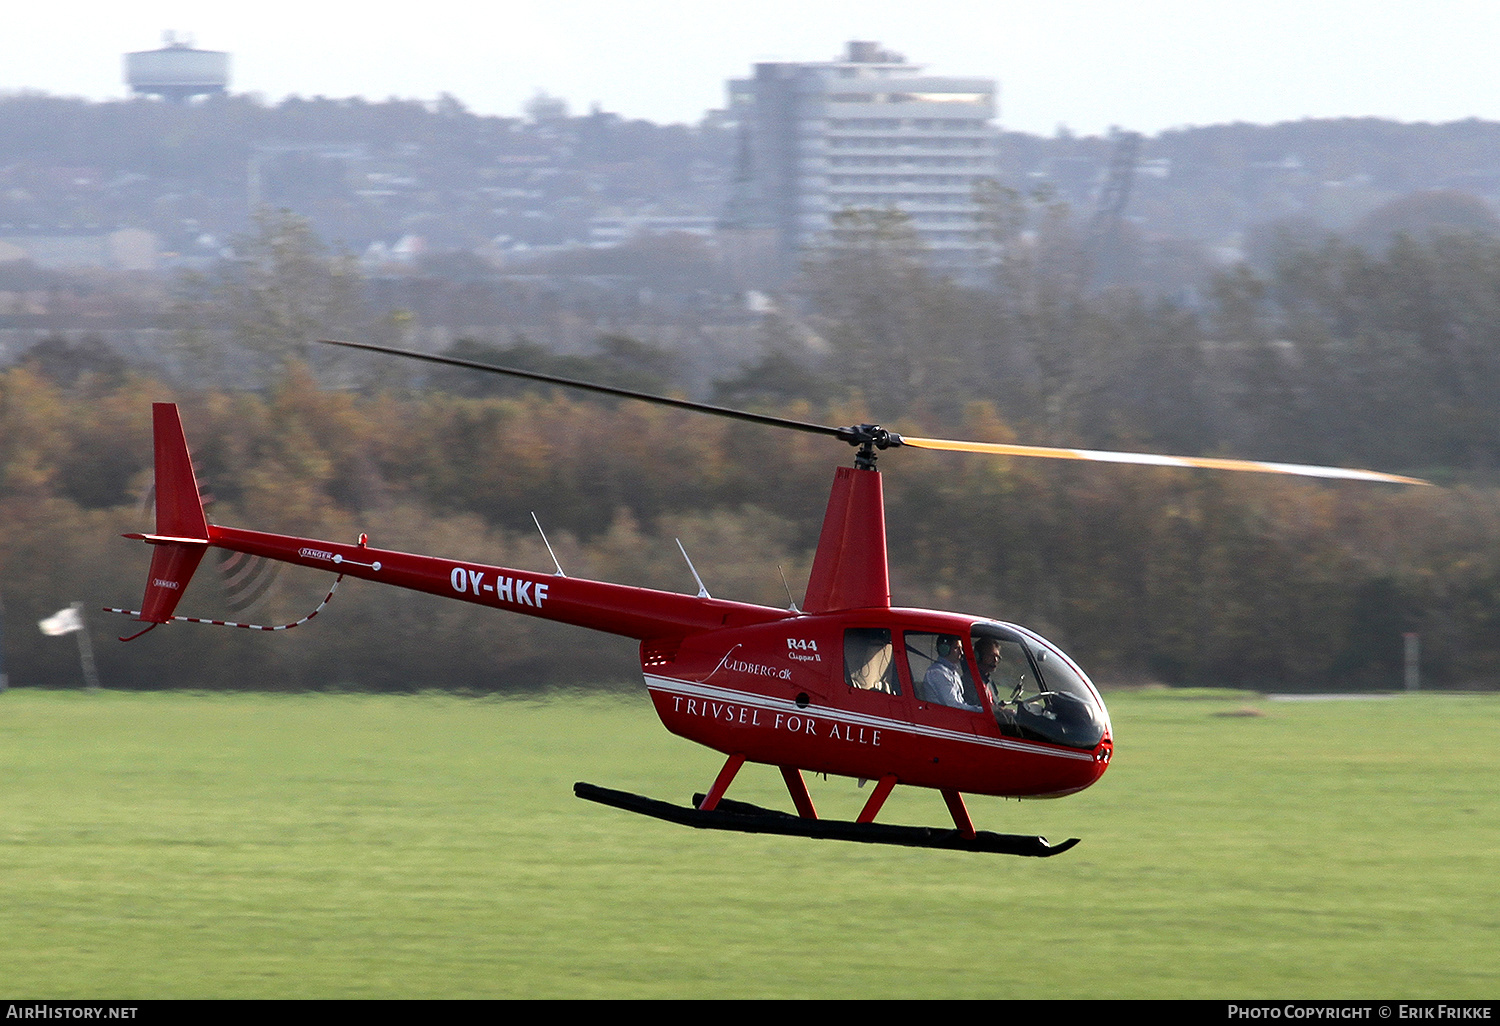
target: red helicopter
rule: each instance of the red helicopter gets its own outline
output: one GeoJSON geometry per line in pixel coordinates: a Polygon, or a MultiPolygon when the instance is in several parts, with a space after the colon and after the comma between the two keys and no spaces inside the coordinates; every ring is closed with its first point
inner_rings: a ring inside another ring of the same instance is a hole
{"type": "Polygon", "coordinates": [[[694,827],[1034,856],[1053,856],[1079,843],[975,830],[963,793],[1024,798],[1059,797],[1087,789],[1106,772],[1114,750],[1105,702],[1085,672],[1057,646],[1020,625],[979,616],[891,606],[879,451],[902,446],[978,453],[1220,469],[1411,484],[1427,483],[1374,471],[903,437],[878,425],[824,426],[453,358],[352,342],[330,344],[485,371],[837,438],[856,448],[854,465],[837,468],[802,607],[782,609],[712,598],[700,580],[697,596],[661,591],[543,573],[372,548],[363,534],[352,544],[218,526],[207,520],[176,404],[153,405],[157,521],[154,533],[125,535],[154,546],[141,610],[114,609],[149,625],[127,641],[172,620],[265,630],[286,629],[175,615],[180,598],[209,547],[370,580],[637,639],[648,693],[666,729],[727,756],[714,782],[687,807],[583,783],[574,786],[578,797],[694,827]],[[880,809],[897,783],[939,790],[953,820],[953,829],[876,824],[880,809]],[[875,782],[855,821],[819,819],[802,774],[804,770],[875,782]],[[796,815],[726,799],[725,793],[746,761],[776,766],[785,780],[796,815]]]}

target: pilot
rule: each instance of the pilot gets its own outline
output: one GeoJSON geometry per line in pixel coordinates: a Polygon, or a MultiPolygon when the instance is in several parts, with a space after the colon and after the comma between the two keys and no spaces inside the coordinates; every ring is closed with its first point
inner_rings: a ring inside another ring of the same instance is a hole
{"type": "Polygon", "coordinates": [[[1003,680],[997,681],[994,676],[1001,663],[1001,645],[1000,640],[992,637],[978,637],[974,643],[976,661],[981,678],[989,694],[995,718],[1003,729],[1014,723],[1014,712],[1005,705],[1007,698],[999,693],[999,688],[1003,686],[1003,680]]]}
{"type": "Polygon", "coordinates": [[[964,651],[962,640],[955,635],[940,635],[937,640],[937,652],[940,658],[931,664],[924,677],[923,688],[927,701],[965,710],[978,711],[980,707],[966,702],[965,687],[964,651]]]}
{"type": "Polygon", "coordinates": [[[1000,643],[998,639],[991,637],[979,637],[975,644],[975,656],[980,676],[984,682],[990,689],[992,696],[994,693],[994,683],[991,678],[1000,661],[1000,643]]]}

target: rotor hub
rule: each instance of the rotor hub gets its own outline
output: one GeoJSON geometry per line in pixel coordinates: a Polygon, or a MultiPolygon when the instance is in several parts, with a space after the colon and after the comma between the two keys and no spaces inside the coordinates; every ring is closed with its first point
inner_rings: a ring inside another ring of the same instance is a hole
{"type": "Polygon", "coordinates": [[[903,437],[876,424],[869,423],[838,428],[835,436],[858,448],[854,463],[857,469],[873,470],[876,462],[876,449],[883,450],[904,444],[903,437]]]}

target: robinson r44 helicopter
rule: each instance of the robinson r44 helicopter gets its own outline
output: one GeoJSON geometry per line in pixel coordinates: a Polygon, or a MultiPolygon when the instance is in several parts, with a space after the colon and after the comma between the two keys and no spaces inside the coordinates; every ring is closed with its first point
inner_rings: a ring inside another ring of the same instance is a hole
{"type": "Polygon", "coordinates": [[[1297,465],[903,437],[875,424],[831,427],[447,357],[352,342],[329,344],[485,371],[836,438],[855,448],[854,464],[837,468],[802,607],[782,609],[712,598],[705,588],[688,595],[549,574],[372,548],[365,537],[345,543],[218,526],[207,521],[177,407],[164,402],[153,406],[156,498],[155,532],[125,535],[153,546],[141,610],[110,609],[148,624],[133,639],[163,623],[182,621],[275,631],[306,622],[270,627],[175,615],[178,602],[208,548],[214,547],[589,628],[639,640],[642,673],[656,711],[667,730],[721,752],[727,758],[713,783],[687,807],[578,782],[577,797],[693,827],[1034,856],[1056,855],[1078,843],[975,830],[962,794],[1032,798],[1065,796],[1083,790],[1103,776],[1114,752],[1111,725],[1103,699],[1085,672],[1057,646],[1022,626],[979,616],[891,606],[881,477],[875,466],[878,452],[901,446],[976,453],[1244,471],[1408,484],[1427,482],[1377,472],[1297,465]],[[896,784],[937,789],[951,814],[953,828],[907,827],[874,822],[896,784]],[[802,774],[804,770],[876,782],[855,821],[819,819],[802,774]],[[785,780],[796,815],[729,800],[724,794],[746,761],[776,766],[785,780]]]}

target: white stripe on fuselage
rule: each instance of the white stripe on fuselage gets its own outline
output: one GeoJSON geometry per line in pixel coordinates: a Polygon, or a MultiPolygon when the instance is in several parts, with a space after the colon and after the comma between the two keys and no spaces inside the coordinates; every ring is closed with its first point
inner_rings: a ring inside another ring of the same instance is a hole
{"type": "Polygon", "coordinates": [[[975,744],[986,747],[1093,762],[1093,755],[1089,752],[1060,749],[1008,738],[996,738],[834,708],[826,705],[799,707],[795,702],[739,690],[696,683],[645,673],[647,689],[702,700],[715,700],[794,715],[819,717],[848,726],[859,726],[887,731],[897,731],[921,737],[975,744]]]}

